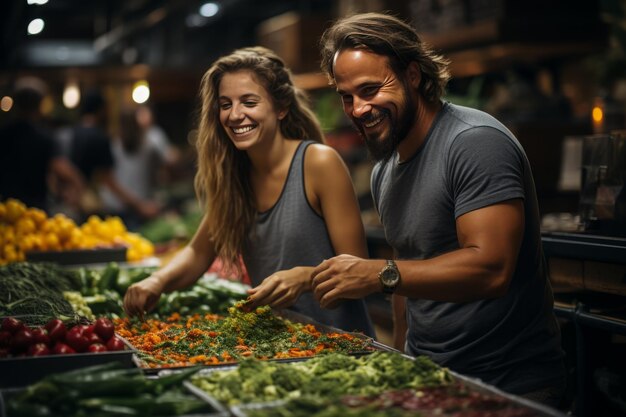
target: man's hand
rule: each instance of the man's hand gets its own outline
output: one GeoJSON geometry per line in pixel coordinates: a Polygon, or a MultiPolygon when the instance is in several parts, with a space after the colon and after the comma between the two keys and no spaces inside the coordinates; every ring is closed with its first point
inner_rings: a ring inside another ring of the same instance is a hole
{"type": "Polygon", "coordinates": [[[322,308],[330,308],[341,299],[360,299],[370,294],[381,290],[381,285],[377,275],[385,265],[385,260],[367,260],[351,255],[340,255],[324,261],[314,269],[311,276],[313,292],[322,308]]]}
{"type": "Polygon", "coordinates": [[[273,308],[278,309],[286,308],[292,306],[298,299],[302,293],[311,289],[310,282],[310,274],[311,268],[297,267],[290,270],[279,271],[263,280],[261,284],[254,288],[248,290],[249,297],[246,304],[246,308],[253,309],[262,305],[268,305],[273,308]]]}

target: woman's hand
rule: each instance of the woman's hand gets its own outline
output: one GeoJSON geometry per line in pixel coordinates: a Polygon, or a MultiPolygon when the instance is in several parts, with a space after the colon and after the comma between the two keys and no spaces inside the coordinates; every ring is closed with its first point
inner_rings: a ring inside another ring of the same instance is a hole
{"type": "Polygon", "coordinates": [[[164,289],[163,285],[159,277],[153,275],[130,286],[126,292],[124,298],[123,306],[126,313],[129,317],[136,316],[143,318],[144,312],[150,312],[156,305],[164,289]]]}
{"type": "Polygon", "coordinates": [[[279,271],[268,277],[258,286],[247,291],[249,296],[245,307],[252,309],[264,305],[268,305],[273,308],[278,309],[286,308],[294,304],[303,292],[310,291],[310,275],[312,268],[302,267],[298,267],[288,270],[279,271]]]}

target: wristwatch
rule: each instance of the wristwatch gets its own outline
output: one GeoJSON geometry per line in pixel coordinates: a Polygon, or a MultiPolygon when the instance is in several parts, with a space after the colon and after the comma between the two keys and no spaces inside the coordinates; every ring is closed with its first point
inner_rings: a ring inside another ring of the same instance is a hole
{"type": "Polygon", "coordinates": [[[400,273],[396,264],[393,260],[387,260],[386,264],[380,272],[379,271],[378,277],[382,285],[383,291],[386,294],[392,294],[400,282],[401,278],[400,273]]]}

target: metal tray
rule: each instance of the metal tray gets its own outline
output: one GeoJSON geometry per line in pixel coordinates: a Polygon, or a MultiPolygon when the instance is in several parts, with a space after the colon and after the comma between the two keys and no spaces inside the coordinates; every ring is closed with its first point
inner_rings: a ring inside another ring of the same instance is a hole
{"type": "MultiPolygon", "coordinates": [[[[320,323],[309,317],[299,313],[289,310],[283,310],[279,311],[275,311],[275,314],[287,320],[303,324],[312,324],[323,333],[343,333],[352,335],[353,337],[361,339],[367,342],[372,346],[372,350],[368,350],[348,352],[347,354],[358,356],[370,354],[376,350],[391,351],[399,352],[398,351],[373,339],[373,338],[357,332],[349,332],[327,325],[320,323]]],[[[155,375],[164,370],[178,370],[188,368],[186,367],[153,367],[155,368],[146,367],[142,359],[136,353],[132,358],[133,363],[138,367],[142,369],[145,374],[150,375],[155,375]]],[[[303,356],[294,358],[278,358],[266,359],[270,361],[289,362],[305,360],[315,356],[303,356]]],[[[220,368],[226,366],[232,366],[238,364],[237,360],[230,362],[224,362],[213,365],[203,365],[212,368],[220,368]]]]}
{"type": "Polygon", "coordinates": [[[133,359],[135,351],[129,343],[123,338],[118,335],[115,335],[119,338],[126,344],[127,348],[122,351],[111,351],[95,353],[86,353],[64,354],[30,357],[20,357],[0,358],[0,388],[13,388],[22,387],[36,382],[47,375],[71,370],[84,367],[116,361],[121,363],[125,367],[129,368],[134,366],[133,359]]]}
{"type": "Polygon", "coordinates": [[[481,379],[472,378],[459,374],[453,371],[449,371],[452,376],[456,379],[463,382],[467,386],[479,392],[493,394],[507,399],[513,403],[534,410],[539,416],[546,417],[567,417],[567,415],[557,410],[547,406],[527,399],[513,394],[507,393],[494,386],[484,383],[481,379]]]}
{"type": "MultiPolygon", "coordinates": [[[[567,417],[567,415],[555,409],[513,394],[507,393],[491,385],[485,383],[478,379],[465,376],[452,371],[448,370],[455,380],[462,382],[467,387],[474,391],[482,393],[489,394],[505,399],[516,405],[530,409],[537,414],[538,417],[567,417]]],[[[239,417],[247,417],[247,410],[250,410],[275,407],[282,405],[285,401],[278,400],[276,401],[242,404],[230,406],[223,405],[223,407],[227,407],[234,416],[239,417]]],[[[194,385],[189,381],[185,381],[184,384],[186,386],[200,397],[209,401],[221,403],[209,394],[194,385]]],[[[221,367],[201,369],[197,374],[200,375],[209,373],[234,370],[238,365],[230,365],[221,367]]],[[[415,358],[390,348],[392,350],[411,360],[415,358]]],[[[306,361],[312,358],[294,358],[293,362],[300,361],[306,361]]],[[[163,371],[158,375],[166,375],[169,371],[163,371]]]]}

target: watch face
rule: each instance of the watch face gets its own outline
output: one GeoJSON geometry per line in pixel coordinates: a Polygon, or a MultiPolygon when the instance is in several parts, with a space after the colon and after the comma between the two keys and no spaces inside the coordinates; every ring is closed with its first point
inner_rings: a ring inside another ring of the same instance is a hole
{"type": "Polygon", "coordinates": [[[380,277],[383,284],[383,285],[388,286],[394,286],[398,283],[399,279],[399,275],[397,271],[390,267],[386,267],[381,273],[380,277]]]}

